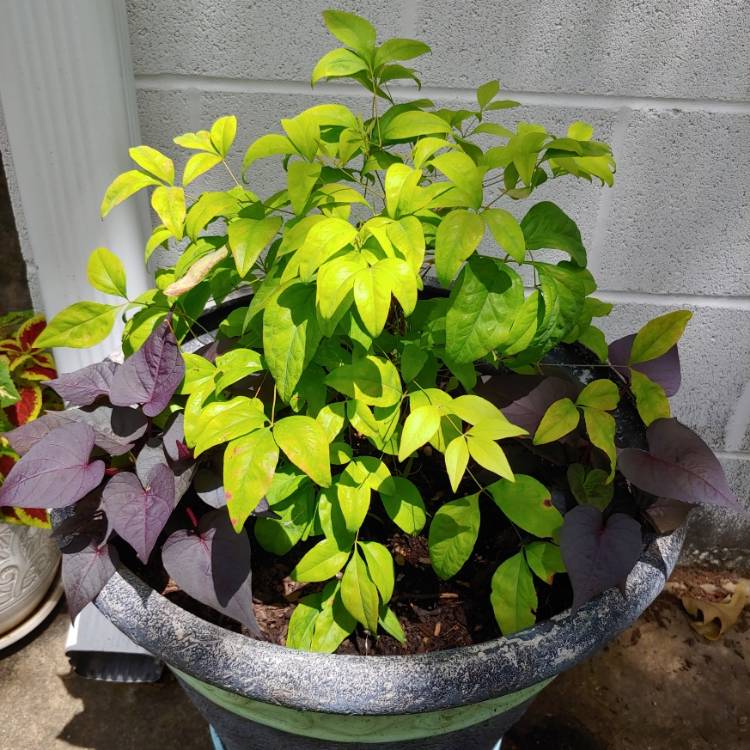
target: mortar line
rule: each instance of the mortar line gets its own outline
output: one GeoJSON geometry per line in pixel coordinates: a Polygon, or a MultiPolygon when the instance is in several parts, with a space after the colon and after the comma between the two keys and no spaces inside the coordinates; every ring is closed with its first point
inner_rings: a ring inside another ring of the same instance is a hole
{"type": "MultiPolygon", "coordinates": [[[[596,278],[600,271],[602,253],[602,248],[613,200],[614,187],[609,187],[601,191],[596,221],[593,234],[590,269],[596,278]]],[[[623,148],[627,130],[633,110],[623,106],[618,111],[614,122],[610,144],[616,161],[623,148]]]]}
{"type": "MultiPolygon", "coordinates": [[[[617,109],[623,107],[637,110],[646,109],[661,111],[675,110],[735,114],[750,114],[750,101],[732,101],[670,97],[652,97],[606,94],[587,94],[519,91],[504,89],[503,94],[524,104],[602,109],[617,109]]],[[[214,76],[175,74],[140,74],[135,76],[136,88],[155,90],[178,90],[196,87],[204,91],[236,93],[317,94],[323,96],[338,95],[368,98],[370,93],[355,84],[339,83],[322,83],[313,91],[307,82],[292,80],[251,79],[214,76]]],[[[457,87],[425,85],[419,92],[416,88],[393,84],[390,88],[395,98],[406,99],[418,97],[439,98],[451,98],[463,101],[475,102],[475,89],[467,87],[457,87]]]]}
{"type": "Polygon", "coordinates": [[[729,451],[713,450],[714,455],[721,460],[729,460],[750,461],[750,452],[740,451],[729,451]]]}
{"type": "Polygon", "coordinates": [[[744,386],[739,398],[735,404],[730,417],[725,428],[725,448],[729,451],[739,450],[743,443],[750,424],[750,382],[747,382],[744,386]]]}

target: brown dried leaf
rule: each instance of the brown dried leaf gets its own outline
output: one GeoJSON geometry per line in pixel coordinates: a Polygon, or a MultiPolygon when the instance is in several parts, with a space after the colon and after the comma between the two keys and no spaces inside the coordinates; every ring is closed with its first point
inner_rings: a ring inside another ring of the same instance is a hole
{"type": "Polygon", "coordinates": [[[688,613],[693,617],[703,618],[690,623],[694,630],[708,640],[719,640],[730,628],[736,624],[744,608],[750,601],[750,579],[740,579],[737,583],[734,593],[721,602],[709,602],[685,595],[681,599],[682,603],[688,613]]]}

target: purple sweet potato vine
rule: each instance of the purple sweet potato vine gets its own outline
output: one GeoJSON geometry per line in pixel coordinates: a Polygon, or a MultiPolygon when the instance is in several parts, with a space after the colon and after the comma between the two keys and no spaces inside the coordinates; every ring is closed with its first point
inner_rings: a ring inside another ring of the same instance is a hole
{"type": "Polygon", "coordinates": [[[573,220],[549,200],[533,204],[520,222],[498,202],[527,200],[542,183],[565,176],[612,185],[615,161],[607,144],[594,140],[591,125],[575,121],[560,138],[528,122],[509,130],[493,118],[518,103],[500,98],[496,80],[480,85],[471,109],[435,109],[427,99],[393,104],[390,81],[418,78],[404,63],[430,50],[422,41],[392,40],[378,46],[376,31],[366,20],[348,13],[327,10],[324,22],[344,46],[325,55],[314,68],[312,81],[349,77],[366,87],[374,99],[360,116],[339,103],[311,107],[248,146],[241,176],[260,158],[277,158],[286,175],[286,189],[262,198],[238,180],[227,161],[237,130],[234,116],[221,117],[207,130],[179,135],[174,142],[192,153],[177,185],[173,160],[145,145],[129,151],[137,167],[117,177],[104,195],[102,215],[141,189],[152,188],[151,204],[160,220],[146,246],[146,260],[160,246],[180,250],[176,265],[159,270],[155,287],[131,301],[122,263],[104,247],[93,252],[88,269],[92,285],[120,303],[78,302],[56,316],[39,339],[39,346],[91,346],[107,335],[122,312],[124,363],[105,361],[47,382],[70,406],[7,434],[20,459],[0,489],[0,505],[67,509],[56,530],[64,549],[63,577],[73,616],[97,596],[127,552],[142,564],[164,570],[185,593],[261,636],[253,611],[251,540],[279,557],[299,548],[293,578],[310,588],[289,622],[289,647],[332,652],[357,628],[403,640],[403,630],[390,603],[398,584],[386,538],[394,531],[425,536],[436,578],[453,578],[472,556],[480,530],[497,512],[516,531],[518,549],[495,569],[488,595],[501,633],[510,634],[535,623],[540,591],[568,574],[576,608],[625,580],[642,553],[645,533],[670,531],[695,504],[739,507],[714,456],[702,440],[672,416],[669,400],[681,383],[678,343],[691,313],[669,312],[609,346],[593,319],[609,315],[612,306],[597,299],[583,240],[573,220]],[[187,200],[185,186],[212,168],[225,168],[235,186],[187,200]],[[199,320],[206,305],[251,287],[253,294],[219,317],[214,335],[199,320]],[[425,497],[425,471],[437,472],[447,491],[425,497]],[[424,294],[426,274],[435,276],[440,289],[424,294]],[[184,342],[197,337],[205,346],[185,351],[184,342]],[[495,252],[479,253],[485,234],[495,252]],[[563,252],[565,260],[552,262],[548,250],[563,252]]]}

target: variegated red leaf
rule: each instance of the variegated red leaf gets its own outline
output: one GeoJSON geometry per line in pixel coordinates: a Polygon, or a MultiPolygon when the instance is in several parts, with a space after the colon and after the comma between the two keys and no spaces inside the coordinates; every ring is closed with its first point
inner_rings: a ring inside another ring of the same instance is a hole
{"type": "Polygon", "coordinates": [[[27,352],[34,348],[34,343],[46,326],[46,322],[44,316],[40,315],[36,315],[25,321],[19,328],[16,335],[17,340],[24,352],[27,352]]]}
{"type": "Polygon", "coordinates": [[[19,393],[21,397],[19,401],[11,406],[5,408],[5,412],[12,423],[17,426],[23,425],[33,420],[40,414],[42,406],[42,395],[40,387],[36,385],[30,385],[19,388],[19,393]]]}

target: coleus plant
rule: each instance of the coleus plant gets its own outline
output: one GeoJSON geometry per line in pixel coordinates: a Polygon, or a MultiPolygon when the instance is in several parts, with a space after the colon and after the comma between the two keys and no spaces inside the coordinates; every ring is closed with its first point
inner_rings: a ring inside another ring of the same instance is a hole
{"type": "MultiPolygon", "coordinates": [[[[62,402],[52,390],[43,391],[38,383],[56,377],[57,372],[51,354],[37,346],[36,340],[47,325],[43,316],[35,315],[33,311],[17,311],[0,316],[0,429],[4,431],[26,424],[39,416],[43,407],[47,409],[62,409],[62,402]]],[[[49,515],[45,509],[26,509],[0,506],[0,522],[46,528],[50,527],[49,515]]],[[[19,457],[4,438],[0,438],[0,486],[19,457]]]]}
{"type": "Polygon", "coordinates": [[[389,539],[395,531],[426,536],[433,575],[448,580],[466,566],[490,510],[517,532],[515,550],[496,568],[487,592],[501,633],[512,633],[535,623],[539,591],[567,572],[577,606],[624,580],[641,555],[645,534],[673,529],[693,504],[737,505],[716,459],[700,438],[672,417],[668,400],[680,384],[677,344],[691,313],[670,311],[608,347],[593,318],[609,315],[612,306],[597,299],[580,231],[565,211],[546,199],[519,213],[515,208],[551,179],[580,179],[612,185],[615,165],[609,146],[593,138],[592,126],[576,121],[559,137],[537,124],[500,125],[493,117],[518,103],[500,98],[496,80],[478,87],[475,104],[458,109],[437,108],[427,99],[406,100],[409,90],[392,82],[419,79],[404,63],[429,51],[424,43],[403,38],[378,43],[373,25],[352,13],[326,11],[325,24],[343,46],[326,54],[313,69],[312,81],[352,78],[370,95],[364,114],[337,103],[314,105],[248,146],[239,175],[228,162],[237,127],[234,116],[221,117],[209,129],[174,138],[190,155],[178,183],[172,159],[145,145],[130,150],[136,168],[118,176],[104,194],[102,216],[139,190],[152,188],[151,204],[159,220],[145,248],[146,262],[159,246],[180,250],[175,265],[158,270],[154,289],[130,299],[122,263],[104,247],[93,252],[87,269],[92,286],[121,302],[78,302],[56,315],[37,343],[46,346],[90,346],[106,336],[122,314],[124,363],[102,362],[46,383],[75,409],[44,416],[8,436],[21,458],[2,487],[0,503],[28,507],[74,507],[57,529],[64,541],[64,579],[73,615],[97,594],[116,568],[115,551],[130,548],[141,562],[161,566],[186,593],[259,633],[252,606],[250,537],[275,556],[296,555],[292,578],[308,586],[289,622],[287,646],[331,652],[358,627],[404,640],[403,628],[390,603],[397,585],[389,539]],[[250,178],[257,159],[277,158],[287,186],[270,196],[250,178]],[[187,196],[188,185],[214,167],[226,171],[231,188],[187,196]],[[198,320],[207,304],[218,305],[218,330],[213,334],[198,320]]]}

